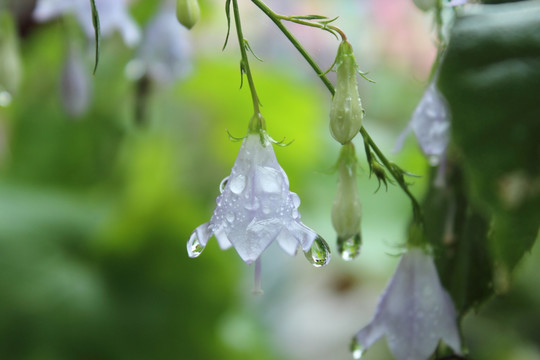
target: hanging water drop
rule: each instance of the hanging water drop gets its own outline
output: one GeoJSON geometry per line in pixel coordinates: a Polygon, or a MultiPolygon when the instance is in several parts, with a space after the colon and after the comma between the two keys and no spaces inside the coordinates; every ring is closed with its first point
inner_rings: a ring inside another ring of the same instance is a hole
{"type": "Polygon", "coordinates": [[[225,214],[226,220],[230,223],[232,223],[235,219],[235,214],[232,212],[228,212],[225,214]]]}
{"type": "Polygon", "coordinates": [[[229,178],[230,177],[228,177],[224,178],[221,182],[219,188],[220,189],[220,193],[224,193],[223,192],[228,182],[229,178]]]}
{"type": "Polygon", "coordinates": [[[338,237],[337,242],[338,250],[343,260],[350,261],[354,259],[359,255],[361,246],[361,237],[359,233],[354,236],[347,239],[341,238],[343,237],[338,237]]]}
{"type": "Polygon", "coordinates": [[[244,189],[246,185],[246,177],[243,175],[239,175],[230,180],[230,188],[233,193],[237,194],[241,194],[244,189]]]}
{"type": "Polygon", "coordinates": [[[365,352],[365,351],[362,345],[358,342],[356,338],[353,338],[350,349],[353,357],[356,360],[360,360],[365,352]]]}
{"type": "Polygon", "coordinates": [[[203,251],[205,247],[206,246],[202,245],[199,239],[196,231],[194,231],[191,235],[187,245],[188,256],[192,258],[198,257],[203,251]]]}
{"type": "Polygon", "coordinates": [[[331,258],[330,249],[328,245],[322,237],[318,236],[314,241],[312,246],[307,252],[303,253],[313,266],[318,267],[322,267],[328,264],[331,258]]]}

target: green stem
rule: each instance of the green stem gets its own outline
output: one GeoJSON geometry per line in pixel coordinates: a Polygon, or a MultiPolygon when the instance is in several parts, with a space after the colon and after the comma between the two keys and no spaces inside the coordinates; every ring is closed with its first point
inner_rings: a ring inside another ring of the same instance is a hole
{"type": "MultiPolygon", "coordinates": [[[[260,111],[260,102],[256,90],[253,78],[251,71],[247,53],[245,44],[245,40],[243,35],[239,11],[238,4],[237,0],[232,0],[235,23],[242,60],[241,59],[242,67],[242,71],[245,72],[248,82],[252,99],[254,113],[254,117],[260,119],[259,121],[262,121],[262,117],[260,111]]],[[[250,123],[250,129],[252,126],[250,123]]]]}
{"type": "MultiPolygon", "coordinates": [[[[335,93],[335,88],[325,75],[318,65],[289,30],[282,24],[281,20],[289,20],[272,11],[265,3],[260,0],[251,0],[257,7],[263,11],[288,39],[292,44],[300,53],[312,68],[333,96],[335,93]]],[[[403,180],[403,174],[396,169],[385,156],[375,143],[365,128],[363,126],[360,131],[363,137],[365,143],[369,145],[373,150],[382,163],[410,199],[412,203],[414,217],[415,221],[421,222],[422,217],[420,205],[408,188],[407,184],[403,180]]]]}
{"type": "Polygon", "coordinates": [[[302,46],[296,38],[292,34],[281,22],[278,14],[277,14],[267,7],[265,3],[259,0],[252,0],[253,3],[267,15],[270,19],[281,31],[285,35],[295,48],[296,48],[317,74],[330,92],[334,96],[335,90],[332,84],[325,76],[320,76],[324,73],[317,64],[302,46]]]}

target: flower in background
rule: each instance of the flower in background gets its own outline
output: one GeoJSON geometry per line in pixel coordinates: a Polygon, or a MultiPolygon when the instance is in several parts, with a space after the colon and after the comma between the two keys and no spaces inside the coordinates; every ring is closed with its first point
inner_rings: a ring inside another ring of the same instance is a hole
{"type": "Polygon", "coordinates": [[[8,11],[0,13],[0,107],[5,107],[11,104],[13,96],[18,90],[21,82],[22,74],[22,66],[20,57],[17,33],[14,20],[8,11]]]}
{"type": "Polygon", "coordinates": [[[395,150],[399,151],[402,147],[405,139],[408,134],[413,131],[424,154],[429,157],[431,164],[436,165],[444,154],[449,143],[450,131],[450,117],[446,102],[444,98],[437,89],[434,81],[432,81],[426,90],[415,110],[408,125],[399,137],[396,143],[395,150]]]}
{"type": "Polygon", "coordinates": [[[386,336],[388,345],[396,360],[427,360],[434,352],[440,340],[444,341],[448,345],[457,353],[461,353],[461,343],[457,323],[457,314],[451,298],[441,285],[432,257],[419,248],[411,248],[403,256],[393,277],[381,298],[378,305],[375,316],[371,323],[359,331],[353,339],[353,354],[355,358],[360,358],[362,353],[382,337],[386,336]]]}
{"type": "MultiPolygon", "coordinates": [[[[120,31],[125,43],[129,46],[134,46],[139,42],[140,36],[140,32],[136,23],[128,12],[126,0],[95,0],[97,9],[99,14],[101,34],[105,37],[110,35],[116,30],[120,31]]],[[[58,17],[66,15],[74,15],[81,26],[87,38],[94,39],[94,28],[92,23],[91,6],[89,0],[38,0],[33,15],[37,22],[45,22],[58,17]]]]}
{"type": "Polygon", "coordinates": [[[149,22],[144,31],[142,41],[137,52],[136,58],[129,63],[126,69],[126,73],[128,77],[135,80],[139,79],[143,76],[147,75],[153,80],[160,83],[171,83],[185,75],[190,71],[191,67],[190,59],[191,57],[191,48],[188,36],[188,30],[178,23],[175,14],[175,7],[174,2],[165,1],[158,12],[149,22]]]}
{"type": "Polygon", "coordinates": [[[62,104],[66,112],[73,117],[77,117],[85,113],[88,108],[91,94],[89,72],[85,67],[82,57],[78,48],[73,45],[68,48],[68,52],[62,72],[60,84],[60,92],[62,104]]]}
{"type": "Polygon", "coordinates": [[[287,176],[277,161],[270,139],[265,133],[250,133],[245,137],[230,175],[222,181],[222,193],[217,199],[217,206],[210,221],[196,228],[188,241],[187,248],[190,257],[198,257],[213,234],[222,249],[234,247],[244,262],[248,264],[258,260],[263,252],[273,241],[277,241],[283,250],[290,255],[295,255],[299,246],[311,256],[312,263],[316,266],[326,265],[330,258],[328,246],[316,233],[301,222],[298,210],[300,200],[297,194],[289,191],[289,182],[287,176]]]}

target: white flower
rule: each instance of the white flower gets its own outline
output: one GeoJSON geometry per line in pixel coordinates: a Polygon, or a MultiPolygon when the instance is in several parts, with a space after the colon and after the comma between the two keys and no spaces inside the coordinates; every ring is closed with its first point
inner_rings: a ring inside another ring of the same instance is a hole
{"type": "Polygon", "coordinates": [[[390,349],[396,360],[427,360],[433,353],[441,339],[459,355],[461,349],[459,332],[457,326],[456,313],[452,300],[440,283],[437,271],[431,257],[425,253],[420,248],[411,249],[403,256],[393,277],[381,298],[378,305],[375,316],[371,323],[359,331],[354,339],[359,347],[356,349],[357,355],[368,348],[385,334],[390,349]]]}
{"type": "MultiPolygon", "coordinates": [[[[129,14],[127,8],[126,0],[96,0],[96,6],[99,14],[101,34],[105,37],[111,35],[115,30],[119,30],[126,44],[130,46],[137,44],[140,38],[140,32],[136,23],[129,14]]],[[[90,2],[89,0],[38,0],[33,16],[38,22],[45,22],[57,17],[70,14],[74,15],[81,26],[86,36],[90,39],[94,39],[94,28],[92,22],[92,16],[90,2]]]]}
{"type": "Polygon", "coordinates": [[[419,144],[422,150],[426,156],[431,157],[437,162],[439,158],[443,155],[449,142],[450,122],[450,118],[445,99],[438,91],[433,81],[426,90],[415,110],[408,125],[399,137],[394,150],[399,150],[402,146],[405,139],[411,130],[415,133],[419,144]]]}
{"type": "MultiPolygon", "coordinates": [[[[284,251],[294,256],[299,246],[306,252],[315,247],[314,240],[319,236],[300,221],[300,215],[297,209],[300,204],[300,198],[294,193],[289,191],[289,180],[277,161],[271,142],[264,133],[258,134],[249,133],[245,138],[229,177],[223,180],[222,193],[217,199],[217,206],[210,221],[196,228],[189,240],[187,246],[189,257],[199,256],[210,237],[214,234],[222,250],[233,246],[244,261],[249,264],[258,260],[265,249],[276,240],[284,251]]],[[[324,266],[329,258],[325,260],[324,266]]]]}
{"type": "Polygon", "coordinates": [[[146,74],[159,83],[171,83],[187,74],[191,68],[191,48],[188,36],[189,31],[180,25],[175,15],[175,8],[174,3],[165,2],[157,13],[149,22],[144,31],[143,38],[135,59],[129,63],[126,69],[128,76],[133,79],[137,79],[146,74]]]}

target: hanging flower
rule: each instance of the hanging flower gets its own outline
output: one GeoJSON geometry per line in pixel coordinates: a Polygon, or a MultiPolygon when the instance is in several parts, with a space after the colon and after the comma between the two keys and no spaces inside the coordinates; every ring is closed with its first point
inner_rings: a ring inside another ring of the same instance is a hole
{"type": "MultiPolygon", "coordinates": [[[[128,13],[126,0],[95,0],[97,9],[99,14],[101,35],[105,37],[110,35],[116,30],[120,31],[125,43],[129,46],[133,46],[138,43],[140,36],[140,32],[136,23],[128,13]]],[[[87,38],[94,39],[94,29],[92,21],[90,0],[38,0],[33,16],[38,22],[45,22],[57,17],[71,14],[74,15],[81,26],[87,38]]]]}
{"type": "Polygon", "coordinates": [[[443,155],[449,143],[450,121],[450,117],[446,102],[444,98],[437,89],[434,81],[428,87],[425,92],[415,110],[408,125],[397,140],[395,150],[399,151],[403,145],[405,139],[412,129],[415,134],[422,150],[426,156],[430,157],[430,161],[435,165],[443,155]]]}
{"type": "Polygon", "coordinates": [[[441,285],[436,268],[431,257],[418,248],[412,248],[403,256],[393,277],[381,298],[378,305],[375,316],[371,323],[359,331],[353,340],[353,354],[356,358],[360,358],[361,354],[383,336],[386,336],[388,345],[396,360],[427,360],[434,352],[441,339],[459,355],[461,346],[454,305],[450,297],[441,285]]]}
{"type": "Polygon", "coordinates": [[[70,45],[62,72],[60,84],[60,95],[63,107],[69,116],[76,118],[84,114],[88,108],[91,96],[91,83],[89,77],[89,73],[85,67],[82,57],[78,49],[75,45],[70,45]]]}
{"type": "Polygon", "coordinates": [[[217,199],[217,206],[210,221],[196,228],[188,241],[187,248],[189,257],[198,257],[211,236],[215,236],[221,248],[226,249],[233,246],[245,263],[249,264],[258,260],[263,252],[273,241],[277,241],[283,250],[290,255],[295,255],[299,246],[310,256],[315,266],[324,266],[330,259],[328,247],[316,233],[301,222],[298,210],[300,200],[297,194],[289,191],[289,182],[285,173],[277,161],[270,139],[263,131],[259,133],[250,133],[245,137],[230,175],[222,181],[221,187],[222,193],[217,199]]]}
{"type": "Polygon", "coordinates": [[[189,31],[179,24],[176,18],[174,3],[165,1],[158,12],[149,22],[144,31],[142,40],[137,52],[136,58],[129,62],[126,68],[126,73],[129,78],[136,80],[140,79],[142,76],[147,75],[153,80],[159,83],[171,83],[186,75],[191,70],[191,48],[188,37],[189,31]]]}

